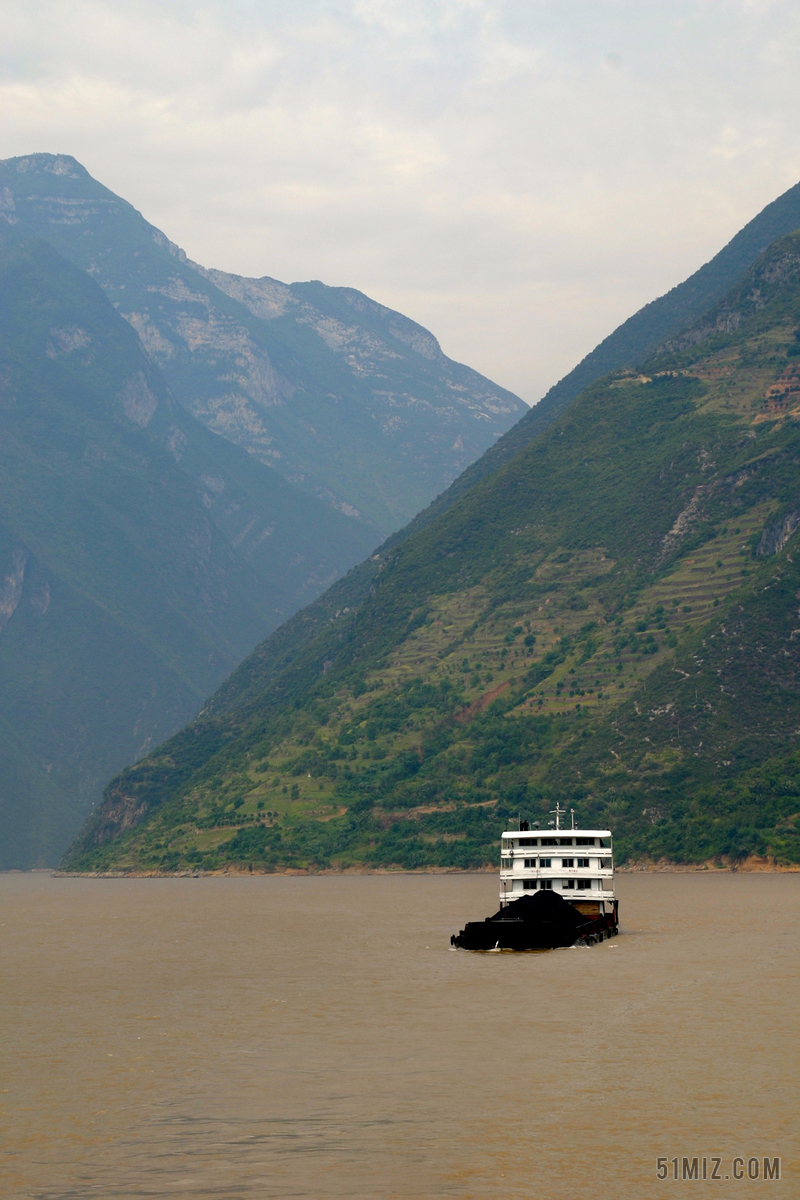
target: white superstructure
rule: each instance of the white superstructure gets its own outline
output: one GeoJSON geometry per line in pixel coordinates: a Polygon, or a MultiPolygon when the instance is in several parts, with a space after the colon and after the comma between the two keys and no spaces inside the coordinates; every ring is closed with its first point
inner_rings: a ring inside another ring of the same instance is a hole
{"type": "Polygon", "coordinates": [[[501,845],[500,902],[504,906],[528,893],[546,889],[556,891],[587,915],[599,915],[614,912],[615,895],[612,838],[610,829],[576,829],[572,810],[572,828],[562,828],[562,819],[567,813],[557,804],[553,813],[555,818],[544,831],[534,823],[520,822],[520,828],[503,832],[501,845]]]}

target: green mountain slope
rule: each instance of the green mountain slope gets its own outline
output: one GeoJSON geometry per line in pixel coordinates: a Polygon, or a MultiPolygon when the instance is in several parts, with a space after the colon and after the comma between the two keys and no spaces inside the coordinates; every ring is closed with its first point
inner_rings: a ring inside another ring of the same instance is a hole
{"type": "Polygon", "coordinates": [[[580,392],[608,373],[633,366],[646,360],[664,342],[697,319],[722,297],[773,242],[800,227],[800,184],[796,184],[768,205],[754,218],[716,255],[686,280],[639,310],[608,336],[560,381],[479,459],[470,465],[457,480],[406,528],[404,535],[443,512],[474,484],[497,470],[548,427],[580,392]]]}
{"type": "Polygon", "coordinates": [[[441,516],[376,556],[272,636],[237,670],[190,726],[109,785],[104,803],[68,856],[71,868],[159,870],[193,866],[476,865],[494,860],[498,828],[518,814],[539,817],[557,799],[577,807],[582,820],[611,823],[622,856],[669,856],[683,861],[765,854],[797,862],[800,794],[797,777],[800,558],[795,547],[800,507],[800,242],[800,233],[776,241],[717,307],[637,370],[619,372],[594,383],[503,468],[476,484],[441,516]]]}
{"type": "Polygon", "coordinates": [[[131,327],[118,316],[97,284],[40,240],[26,236],[19,226],[0,222],[0,744],[0,869],[54,863],[81,825],[110,773],[150,749],[192,716],[206,696],[259,640],[368,550],[368,531],[270,472],[243,451],[210,433],[175,401],[157,371],[149,364],[131,327]]]}
{"type": "Polygon", "coordinates": [[[199,267],[127,203],[97,182],[69,156],[35,155],[0,161],[0,210],[54,245],[66,257],[90,273],[137,332],[147,355],[162,371],[176,398],[210,429],[241,446],[286,479],[369,527],[373,544],[407,522],[526,411],[523,401],[470,369],[447,358],[429,331],[352,289],[327,287],[317,282],[288,286],[270,278],[248,279],[199,267]]]}

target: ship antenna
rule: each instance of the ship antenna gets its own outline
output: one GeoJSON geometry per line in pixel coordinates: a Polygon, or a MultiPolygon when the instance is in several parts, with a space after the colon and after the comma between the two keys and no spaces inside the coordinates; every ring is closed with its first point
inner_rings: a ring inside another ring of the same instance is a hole
{"type": "Polygon", "coordinates": [[[571,807],[570,811],[571,815],[571,829],[574,830],[575,828],[575,809],[571,807]]]}
{"type": "Polygon", "coordinates": [[[560,830],[560,819],[562,815],[565,815],[566,811],[565,809],[561,809],[558,801],[557,801],[555,810],[550,810],[551,815],[554,814],[556,819],[555,822],[555,826],[556,830],[560,830]]]}

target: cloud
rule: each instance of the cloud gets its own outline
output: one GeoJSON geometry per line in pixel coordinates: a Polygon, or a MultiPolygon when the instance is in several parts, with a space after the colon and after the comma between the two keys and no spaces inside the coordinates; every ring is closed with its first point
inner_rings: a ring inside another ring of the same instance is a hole
{"type": "Polygon", "coordinates": [[[524,6],[512,0],[324,0],[150,3],[145,0],[4,0],[0,149],[3,156],[46,150],[74,153],[95,176],[131,201],[193,257],[210,266],[290,280],[312,278],[359,287],[431,327],[447,350],[533,402],[618,322],[701,264],[764,204],[800,178],[797,55],[800,44],[800,13],[792,3],[700,0],[642,5],[634,0],[541,0],[524,6]]]}

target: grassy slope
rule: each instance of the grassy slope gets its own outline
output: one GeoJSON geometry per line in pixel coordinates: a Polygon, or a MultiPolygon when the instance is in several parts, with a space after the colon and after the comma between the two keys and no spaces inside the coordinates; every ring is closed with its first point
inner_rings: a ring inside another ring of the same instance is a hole
{"type": "Polygon", "coordinates": [[[800,235],[776,243],[681,351],[594,384],[544,433],[494,476],[477,484],[444,515],[371,563],[371,594],[360,606],[346,604],[348,583],[267,642],[235,673],[193,725],[109,786],[105,807],[73,850],[72,867],[157,869],[238,862],[259,866],[376,864],[468,866],[492,860],[498,825],[518,812],[538,816],[557,798],[577,804],[581,818],[611,822],[623,855],[664,854],[683,860],[757,852],[796,862],[800,852],[794,821],[800,807],[794,769],[800,701],[797,690],[796,577],[790,534],[800,520],[800,443],[792,379],[800,305],[800,235]],[[116,841],[123,814],[146,818],[116,841]]]}

